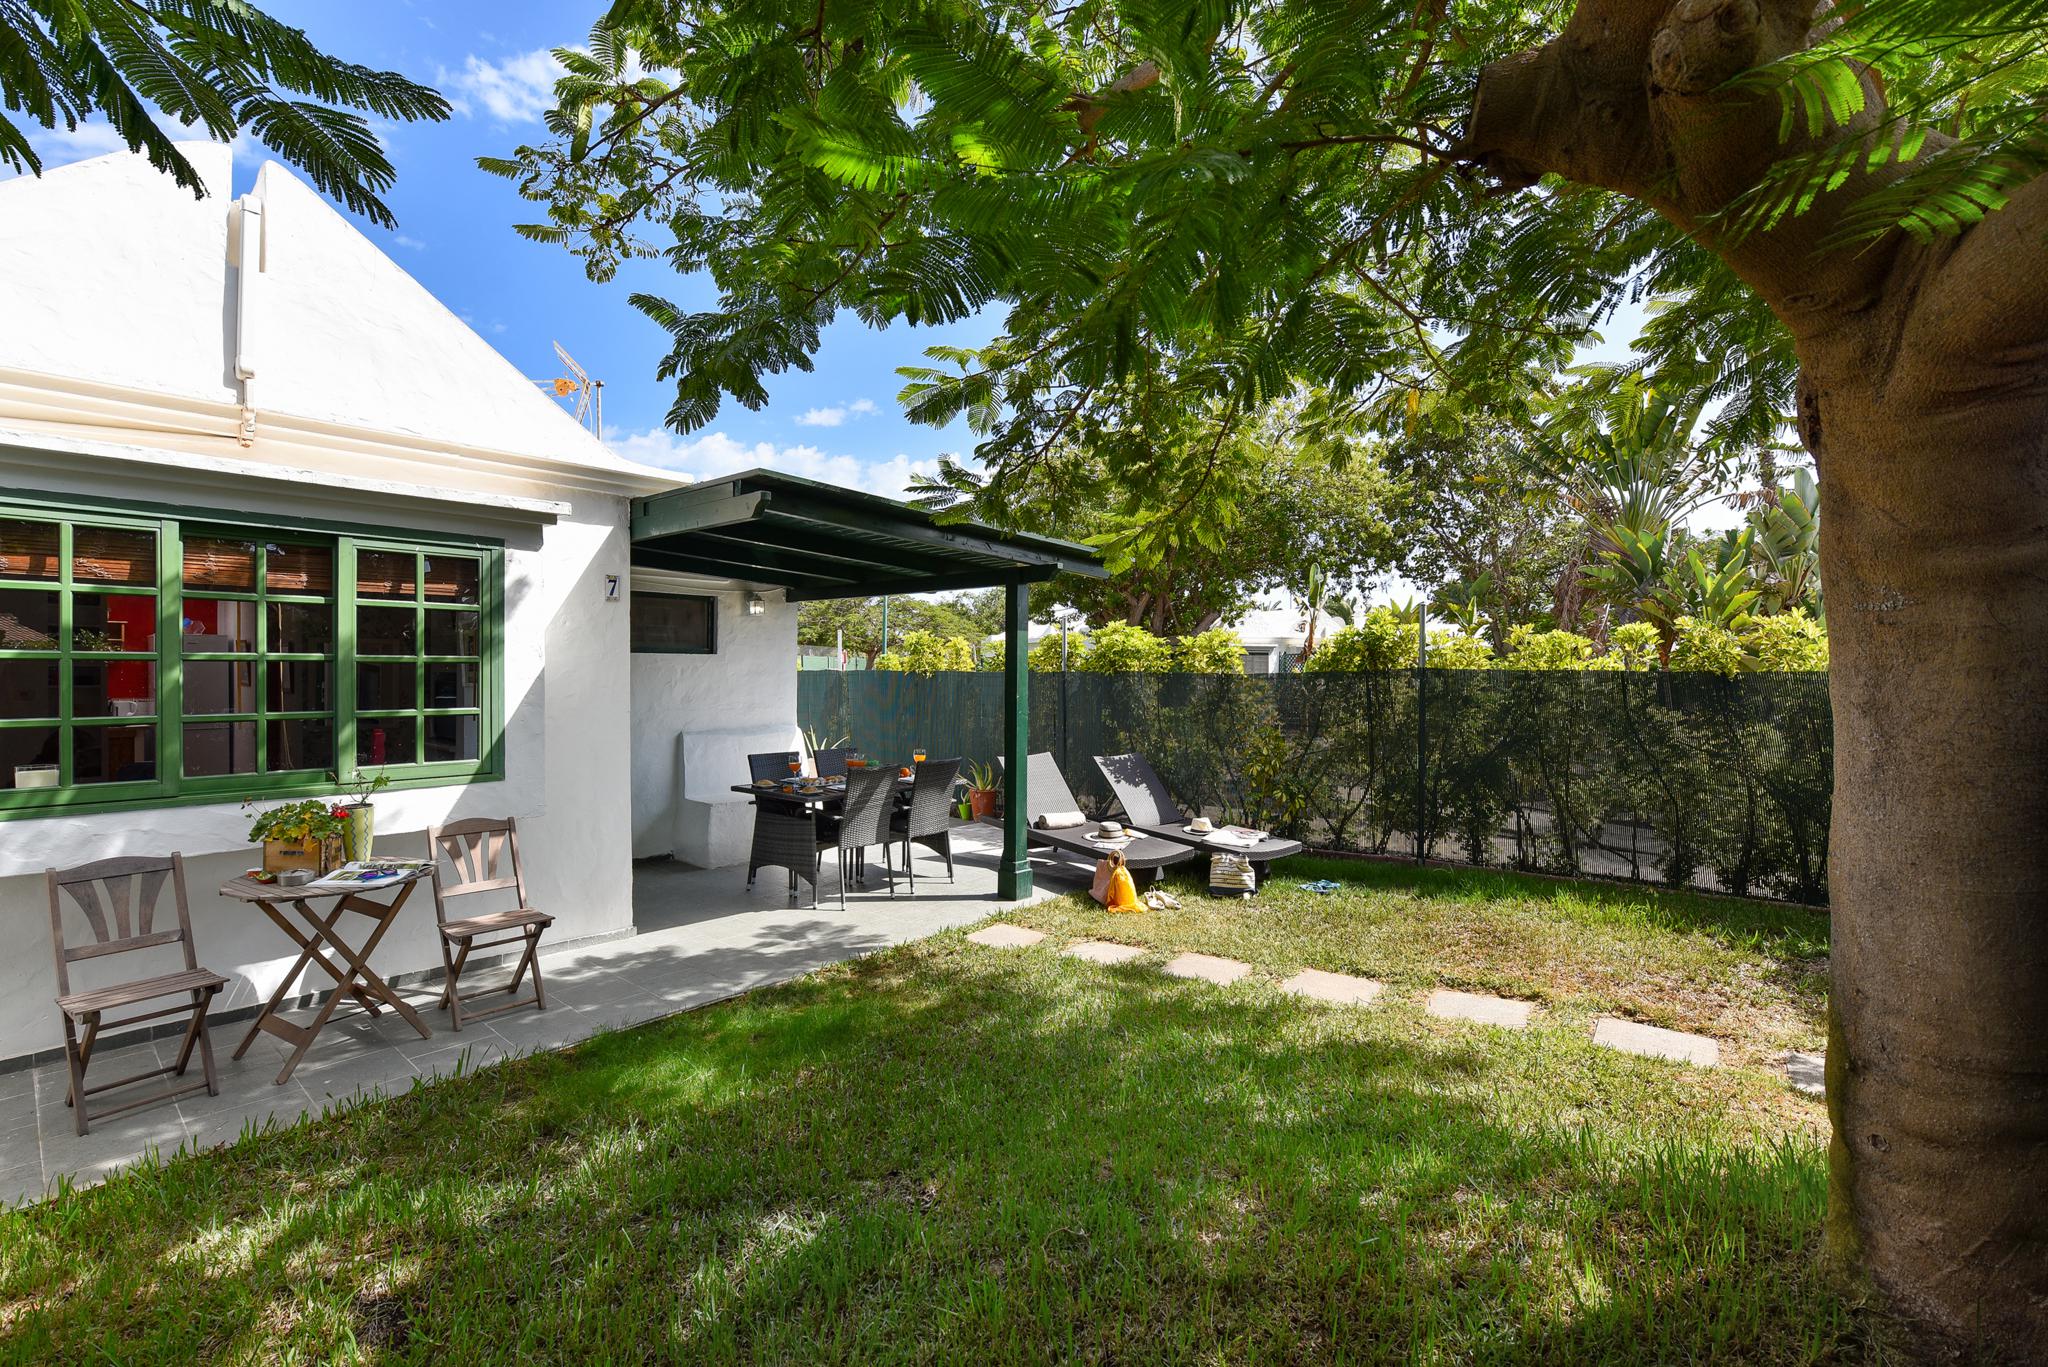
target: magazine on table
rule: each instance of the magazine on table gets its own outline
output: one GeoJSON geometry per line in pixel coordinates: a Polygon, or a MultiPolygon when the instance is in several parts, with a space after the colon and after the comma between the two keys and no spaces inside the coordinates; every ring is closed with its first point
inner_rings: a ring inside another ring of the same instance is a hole
{"type": "Polygon", "coordinates": [[[416,859],[373,859],[349,861],[341,867],[306,885],[308,889],[325,890],[374,888],[392,884],[423,874],[432,868],[432,861],[416,859]]]}

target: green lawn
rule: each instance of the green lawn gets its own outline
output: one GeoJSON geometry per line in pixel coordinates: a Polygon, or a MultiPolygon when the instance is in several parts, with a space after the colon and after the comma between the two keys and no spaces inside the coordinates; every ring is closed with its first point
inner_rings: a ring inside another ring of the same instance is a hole
{"type": "Polygon", "coordinates": [[[1182,913],[1112,917],[1081,901],[1046,903],[1011,918],[1059,933],[1032,950],[991,951],[951,933],[721,1006],[446,1083],[0,1217],[0,1350],[14,1362],[1041,1361],[1872,1361],[1886,1358],[1886,1328],[1822,1263],[1823,1115],[1763,1066],[1769,1050],[1818,1038],[1826,922],[1798,909],[1467,874],[1302,863],[1253,905],[1186,897],[1182,913]],[[1300,1004],[1261,974],[1227,988],[1165,978],[1155,956],[1110,970],[1057,955],[1062,936],[1231,953],[1279,974],[1305,965],[1369,972],[1391,984],[1381,1004],[1362,1010],[1300,1004]],[[1735,1066],[1707,1071],[1595,1049],[1585,1022],[1607,1009],[1694,1029],[1719,1025],[1735,1066]],[[1515,1034],[1425,1017],[1420,997],[1435,984],[1525,993],[1545,1003],[1534,1028],[1515,1034]],[[1287,890],[1291,880],[1328,873],[1354,885],[1329,898],[1287,890]]]}

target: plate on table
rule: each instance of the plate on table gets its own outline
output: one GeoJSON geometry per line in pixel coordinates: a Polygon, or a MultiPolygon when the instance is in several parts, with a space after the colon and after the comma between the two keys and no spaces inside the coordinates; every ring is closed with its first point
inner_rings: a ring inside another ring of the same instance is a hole
{"type": "Polygon", "coordinates": [[[778,782],[773,779],[763,779],[754,781],[753,787],[764,790],[773,789],[779,786],[778,782]]]}

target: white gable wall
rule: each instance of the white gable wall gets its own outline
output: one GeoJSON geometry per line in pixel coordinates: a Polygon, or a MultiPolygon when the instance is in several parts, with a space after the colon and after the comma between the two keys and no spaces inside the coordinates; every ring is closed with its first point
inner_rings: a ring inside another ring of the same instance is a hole
{"type": "MultiPolygon", "coordinates": [[[[606,577],[628,582],[628,498],[675,482],[616,458],[303,185],[273,165],[260,175],[266,247],[247,352],[256,361],[257,440],[238,443],[226,148],[187,147],[220,193],[197,202],[135,157],[106,157],[0,187],[0,488],[499,538],[506,544],[505,715],[506,779],[378,794],[378,849],[423,854],[423,829],[456,816],[517,816],[535,903],[557,916],[552,943],[627,933],[631,925],[632,670],[628,666],[628,601],[605,601],[606,577]]],[[[218,898],[215,888],[256,861],[239,803],[0,820],[0,1062],[59,1042],[42,868],[129,853],[185,852],[201,961],[232,978],[223,1008],[261,1002],[291,962],[293,946],[255,909],[218,898]]],[[[422,889],[376,952],[374,967],[400,976],[440,965],[429,896],[422,889]]],[[[220,1031],[216,1043],[231,1050],[244,1026],[220,1031]]],[[[690,705],[709,705],[712,690],[696,689],[690,705]]],[[[780,670],[790,674],[794,625],[780,670]]]]}

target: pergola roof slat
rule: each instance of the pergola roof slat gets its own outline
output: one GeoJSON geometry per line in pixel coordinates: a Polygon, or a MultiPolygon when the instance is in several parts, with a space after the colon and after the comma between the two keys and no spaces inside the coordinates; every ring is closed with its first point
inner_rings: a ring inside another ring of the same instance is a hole
{"type": "Polygon", "coordinates": [[[924,592],[1034,582],[1065,572],[1102,576],[1100,558],[1086,547],[1050,538],[1010,533],[972,523],[940,524],[928,511],[900,502],[774,472],[754,470],[633,500],[631,534],[633,563],[650,568],[672,568],[789,589],[791,600],[924,592]]]}

